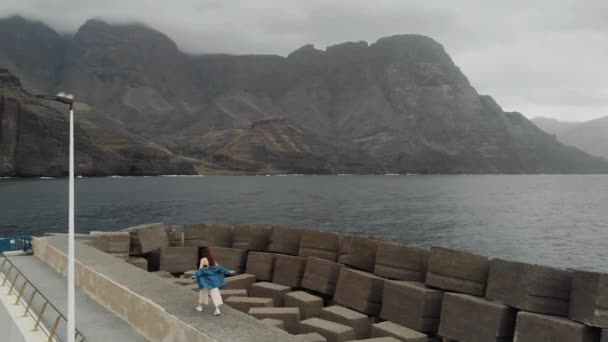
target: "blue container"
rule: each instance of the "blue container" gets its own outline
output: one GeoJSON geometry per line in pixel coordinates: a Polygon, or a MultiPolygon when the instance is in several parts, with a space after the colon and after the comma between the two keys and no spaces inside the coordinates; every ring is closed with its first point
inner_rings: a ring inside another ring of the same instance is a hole
{"type": "Polygon", "coordinates": [[[12,237],[0,238],[0,253],[11,251],[27,251],[31,249],[31,245],[32,237],[30,236],[16,236],[12,237]]]}

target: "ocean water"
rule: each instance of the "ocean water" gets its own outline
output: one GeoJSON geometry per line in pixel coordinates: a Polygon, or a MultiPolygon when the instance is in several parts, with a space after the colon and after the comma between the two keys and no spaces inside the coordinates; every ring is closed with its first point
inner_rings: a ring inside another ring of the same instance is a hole
{"type": "MultiPolygon", "coordinates": [[[[447,176],[344,176],[272,176],[142,177],[77,179],[77,231],[112,230],[140,224],[156,222],[178,223],[221,222],[236,224],[288,225],[375,235],[383,239],[426,246],[437,245],[462,249],[486,255],[562,267],[572,267],[608,271],[608,175],[469,175],[447,176]]],[[[0,236],[49,232],[65,232],[67,224],[67,179],[0,179],[0,236]]]]}

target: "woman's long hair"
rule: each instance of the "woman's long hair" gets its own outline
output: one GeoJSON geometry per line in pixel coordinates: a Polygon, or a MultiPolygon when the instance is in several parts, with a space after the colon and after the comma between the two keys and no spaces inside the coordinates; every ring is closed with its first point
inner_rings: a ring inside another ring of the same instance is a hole
{"type": "Polygon", "coordinates": [[[208,260],[209,264],[209,266],[215,266],[216,264],[215,260],[209,248],[207,247],[203,247],[202,252],[202,256],[208,260]]]}

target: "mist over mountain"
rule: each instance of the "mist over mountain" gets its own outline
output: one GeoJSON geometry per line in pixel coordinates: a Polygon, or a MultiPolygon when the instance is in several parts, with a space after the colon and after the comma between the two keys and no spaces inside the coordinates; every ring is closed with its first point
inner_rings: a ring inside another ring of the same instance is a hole
{"type": "Polygon", "coordinates": [[[540,117],[531,119],[537,126],[546,132],[555,135],[559,141],[567,145],[574,146],[590,154],[606,158],[608,158],[608,116],[584,122],[566,122],[553,119],[549,119],[540,117]]]}
{"type": "Polygon", "coordinates": [[[52,92],[66,91],[74,94],[87,110],[76,113],[81,126],[97,148],[118,156],[121,164],[138,160],[120,171],[127,174],[196,173],[571,173],[608,172],[608,162],[563,144],[541,130],[519,113],[504,112],[490,96],[479,95],[440,44],[428,37],[417,35],[399,35],[383,38],[373,43],[351,42],[335,45],[322,50],[306,44],[285,57],[269,55],[189,55],[181,52],[167,36],[141,24],[113,25],[97,20],[89,20],[71,37],[63,37],[45,25],[14,17],[0,20],[0,64],[22,79],[27,90],[52,92]]]}

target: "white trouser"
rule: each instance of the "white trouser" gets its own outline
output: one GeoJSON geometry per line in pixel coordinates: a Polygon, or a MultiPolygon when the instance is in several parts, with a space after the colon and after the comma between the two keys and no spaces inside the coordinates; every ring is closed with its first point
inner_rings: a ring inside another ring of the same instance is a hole
{"type": "Polygon", "coordinates": [[[199,304],[209,305],[209,297],[211,297],[212,304],[216,307],[218,307],[223,304],[223,303],[219,288],[215,288],[209,289],[204,288],[199,290],[199,304]]]}

